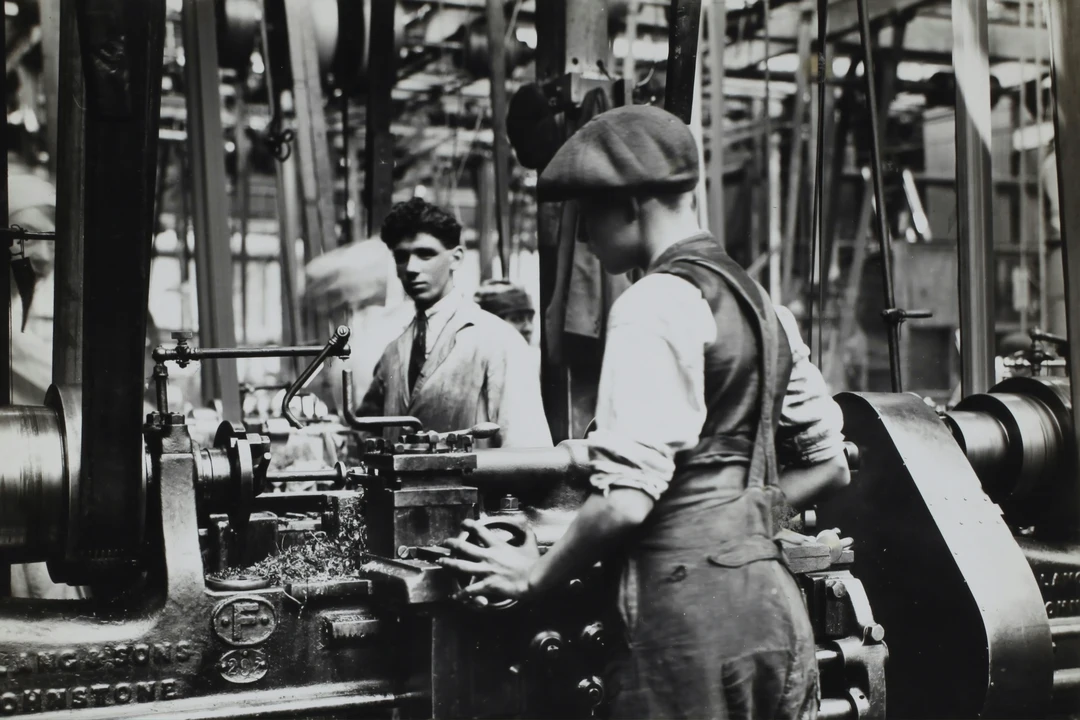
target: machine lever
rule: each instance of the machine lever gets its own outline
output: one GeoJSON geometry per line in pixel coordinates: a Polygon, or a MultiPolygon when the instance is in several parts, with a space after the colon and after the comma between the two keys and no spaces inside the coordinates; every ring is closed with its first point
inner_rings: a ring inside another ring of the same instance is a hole
{"type": "Polygon", "coordinates": [[[345,353],[351,332],[347,326],[342,325],[338,327],[334,334],[323,348],[296,380],[288,388],[282,401],[282,414],[294,428],[302,428],[302,424],[291,411],[289,406],[292,400],[313,376],[327,358],[345,353]]]}
{"type": "Polygon", "coordinates": [[[354,412],[354,408],[352,388],[352,370],[347,368],[342,370],[342,417],[352,430],[369,431],[379,430],[390,427],[399,427],[419,432],[423,427],[420,420],[411,416],[387,416],[357,417],[354,412]]]}
{"type": "Polygon", "coordinates": [[[467,429],[452,431],[440,434],[441,438],[448,440],[453,436],[459,437],[466,436],[470,436],[476,439],[486,439],[494,437],[501,429],[498,424],[491,422],[481,422],[467,429]]]}

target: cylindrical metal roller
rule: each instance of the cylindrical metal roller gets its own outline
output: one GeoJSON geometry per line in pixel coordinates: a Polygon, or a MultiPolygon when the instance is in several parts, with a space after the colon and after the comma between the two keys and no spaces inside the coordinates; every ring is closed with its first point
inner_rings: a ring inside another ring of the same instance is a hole
{"type": "Polygon", "coordinates": [[[955,439],[965,453],[974,470],[984,484],[993,485],[997,483],[996,479],[1005,465],[1009,447],[1009,439],[1006,429],[993,415],[981,412],[954,410],[943,418],[950,428],[955,439]]]}
{"type": "Polygon", "coordinates": [[[42,561],[60,551],[64,543],[68,509],[66,486],[66,454],[60,416],[53,408],[34,406],[11,406],[0,408],[0,463],[0,558],[9,562],[33,562],[42,561]]]}
{"type": "Polygon", "coordinates": [[[964,433],[962,443],[974,468],[991,496],[1026,496],[1044,479],[1053,475],[1058,465],[1058,458],[1063,439],[1061,429],[1051,410],[1040,400],[1031,396],[1006,393],[987,393],[970,396],[957,406],[958,414],[966,416],[962,422],[971,423],[975,414],[982,416],[975,423],[977,431],[964,433]]]}
{"type": "Polygon", "coordinates": [[[495,489],[509,491],[517,489],[540,489],[547,485],[582,482],[588,477],[589,471],[588,459],[583,442],[570,440],[551,448],[502,448],[476,451],[477,468],[468,475],[469,483],[484,489],[495,489]]]}

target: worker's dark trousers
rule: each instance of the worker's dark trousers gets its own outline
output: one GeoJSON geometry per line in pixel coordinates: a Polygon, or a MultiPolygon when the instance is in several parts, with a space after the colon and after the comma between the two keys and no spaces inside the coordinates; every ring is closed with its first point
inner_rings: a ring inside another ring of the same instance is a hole
{"type": "Polygon", "coordinates": [[[706,492],[657,505],[652,521],[626,560],[619,594],[630,652],[619,678],[613,715],[624,718],[815,719],[820,698],[813,634],[797,583],[782,561],[780,551],[767,532],[769,502],[761,489],[730,493],[698,487],[706,492]]]}

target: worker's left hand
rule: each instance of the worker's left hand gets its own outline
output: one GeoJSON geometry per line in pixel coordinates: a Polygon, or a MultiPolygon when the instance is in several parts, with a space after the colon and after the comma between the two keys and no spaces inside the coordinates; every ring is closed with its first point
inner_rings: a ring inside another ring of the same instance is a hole
{"type": "Polygon", "coordinates": [[[483,525],[473,520],[465,520],[462,525],[466,529],[459,537],[446,540],[444,545],[456,551],[463,558],[445,558],[438,560],[439,564],[471,576],[473,582],[454,595],[457,600],[474,601],[480,597],[495,599],[520,599],[529,592],[529,576],[533,565],[540,556],[534,533],[527,532],[524,544],[518,547],[512,546],[483,525]],[[473,543],[467,539],[471,533],[484,544],[473,543]]]}

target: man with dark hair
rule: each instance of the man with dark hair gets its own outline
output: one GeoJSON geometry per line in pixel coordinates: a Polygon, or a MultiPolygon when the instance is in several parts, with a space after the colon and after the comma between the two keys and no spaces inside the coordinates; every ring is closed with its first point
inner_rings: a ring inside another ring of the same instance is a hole
{"type": "Polygon", "coordinates": [[[535,312],[532,301],[524,288],[504,280],[489,280],[481,284],[474,296],[475,302],[484,310],[502,319],[518,330],[527,342],[531,342],[535,312]]]}
{"type": "MultiPolygon", "coordinates": [[[[426,429],[442,432],[468,428],[480,422],[493,422],[500,426],[500,433],[488,444],[499,447],[550,447],[551,437],[543,409],[538,378],[525,341],[511,326],[482,309],[455,288],[454,275],[464,259],[460,224],[447,212],[418,198],[395,205],[382,226],[381,237],[392,252],[401,284],[417,306],[415,320],[385,349],[359,411],[363,415],[410,415],[422,420],[426,429]]],[[[395,439],[401,431],[387,430],[388,439],[395,439]]]]}

